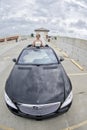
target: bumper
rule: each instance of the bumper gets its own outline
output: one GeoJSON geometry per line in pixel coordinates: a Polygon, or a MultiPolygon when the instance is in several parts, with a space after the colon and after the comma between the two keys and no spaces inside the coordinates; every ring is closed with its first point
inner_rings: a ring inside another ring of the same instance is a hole
{"type": "Polygon", "coordinates": [[[68,110],[70,107],[72,103],[73,96],[72,91],[70,93],[64,102],[61,104],[61,102],[52,103],[48,104],[42,104],[38,105],[40,104],[36,105],[28,104],[24,104],[18,103],[14,104],[7,95],[6,93],[5,95],[5,100],[7,105],[11,112],[12,112],[17,115],[24,117],[27,117],[37,119],[44,119],[58,115],[68,111],[68,110]]]}
{"type": "Polygon", "coordinates": [[[11,107],[7,104],[6,104],[10,111],[14,114],[18,116],[25,117],[25,118],[29,118],[39,120],[41,120],[50,118],[55,117],[64,113],[68,111],[72,103],[71,101],[71,103],[66,106],[66,107],[59,109],[58,110],[53,112],[49,114],[43,115],[38,116],[36,115],[27,114],[22,112],[18,109],[18,110],[11,107]]]}

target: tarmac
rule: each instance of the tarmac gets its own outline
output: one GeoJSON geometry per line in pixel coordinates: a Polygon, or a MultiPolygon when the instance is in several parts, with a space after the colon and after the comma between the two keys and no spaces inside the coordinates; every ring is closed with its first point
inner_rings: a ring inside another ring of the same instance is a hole
{"type": "Polygon", "coordinates": [[[17,116],[11,113],[8,109],[5,103],[4,96],[4,91],[6,79],[7,79],[12,69],[14,64],[12,61],[13,58],[17,58],[23,48],[27,46],[31,41],[20,41],[22,42],[12,43],[3,43],[5,44],[0,43],[0,130],[87,130],[87,68],[82,66],[76,61],[73,63],[71,58],[66,54],[59,49],[59,48],[55,46],[51,43],[49,43],[55,50],[58,55],[59,56],[63,56],[65,60],[61,63],[64,67],[71,80],[73,88],[73,102],[71,107],[69,111],[64,114],[61,115],[56,117],[44,120],[39,121],[31,119],[27,119],[22,117],[17,116]],[[79,67],[78,66],[82,67],[82,71],[79,67]],[[77,64],[79,65],[76,65],[77,64]]]}

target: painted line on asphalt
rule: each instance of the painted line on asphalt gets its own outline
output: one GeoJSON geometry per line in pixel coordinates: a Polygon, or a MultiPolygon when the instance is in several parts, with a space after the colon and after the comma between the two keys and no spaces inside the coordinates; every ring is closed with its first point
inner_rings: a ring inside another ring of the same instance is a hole
{"type": "Polygon", "coordinates": [[[61,49],[56,46],[51,44],[53,48],[57,50],[57,51],[61,51],[63,55],[64,56],[68,58],[69,58],[68,54],[63,51],[61,50],[63,49],[61,49]]]}
{"type": "Polygon", "coordinates": [[[67,128],[61,130],[74,130],[81,127],[85,125],[87,125],[87,120],[84,121],[76,125],[71,126],[67,128]]]}
{"type": "Polygon", "coordinates": [[[74,73],[70,74],[67,75],[71,76],[82,76],[87,75],[87,73],[74,73]]]}
{"type": "Polygon", "coordinates": [[[57,47],[55,48],[59,51],[61,51],[63,50],[57,47]]]}
{"type": "Polygon", "coordinates": [[[51,44],[52,47],[59,51],[62,51],[62,49],[61,49],[56,46],[51,44]]]}
{"type": "Polygon", "coordinates": [[[71,61],[73,64],[74,64],[82,71],[85,69],[74,60],[72,58],[71,61]]]}
{"type": "Polygon", "coordinates": [[[68,54],[64,52],[62,52],[63,56],[67,57],[68,58],[69,58],[68,54]]]}
{"type": "Polygon", "coordinates": [[[0,124],[0,129],[5,130],[15,130],[13,128],[9,128],[5,126],[1,125],[0,124]]]}
{"type": "Polygon", "coordinates": [[[57,47],[53,46],[52,47],[58,51],[60,51],[62,50],[57,47]]]}
{"type": "MultiPolygon", "coordinates": [[[[70,59],[68,55],[66,55],[68,54],[62,51],[61,52],[63,55],[64,56],[67,58],[69,58],[74,65],[75,65],[82,71],[85,69],[80,65],[73,59],[70,59]]],[[[56,48],[59,48],[51,44],[53,48],[57,50],[58,51],[60,51],[56,48]]]]}
{"type": "Polygon", "coordinates": [[[11,59],[9,58],[11,57],[7,56],[3,58],[4,60],[11,59]]]}

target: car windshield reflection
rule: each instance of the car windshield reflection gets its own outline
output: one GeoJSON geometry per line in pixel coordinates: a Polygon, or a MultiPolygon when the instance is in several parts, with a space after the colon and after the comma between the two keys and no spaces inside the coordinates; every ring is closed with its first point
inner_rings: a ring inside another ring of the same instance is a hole
{"type": "Polygon", "coordinates": [[[25,49],[22,53],[20,57],[19,56],[18,64],[34,64],[32,65],[38,64],[36,65],[43,64],[54,64],[58,63],[57,59],[55,55],[51,49],[35,49],[37,48],[30,50],[29,49],[25,49]]]}

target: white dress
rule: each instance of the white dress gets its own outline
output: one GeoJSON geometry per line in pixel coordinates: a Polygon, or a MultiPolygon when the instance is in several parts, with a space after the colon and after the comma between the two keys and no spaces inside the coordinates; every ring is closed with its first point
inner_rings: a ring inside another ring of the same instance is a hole
{"type": "Polygon", "coordinates": [[[35,46],[40,47],[41,45],[41,41],[35,41],[35,46]]]}

